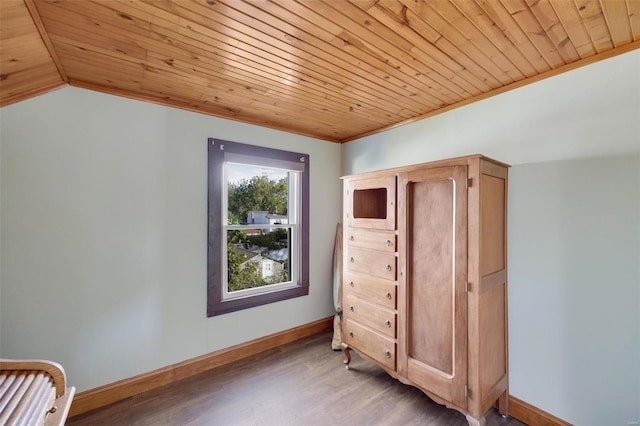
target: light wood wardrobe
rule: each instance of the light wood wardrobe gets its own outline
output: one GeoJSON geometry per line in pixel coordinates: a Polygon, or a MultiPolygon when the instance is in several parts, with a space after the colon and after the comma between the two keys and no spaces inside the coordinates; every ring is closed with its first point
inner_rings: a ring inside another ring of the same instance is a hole
{"type": "Polygon", "coordinates": [[[506,247],[507,165],[479,155],[411,166],[344,177],[343,290],[343,337],[347,368],[350,361],[349,348],[354,349],[366,359],[375,362],[400,381],[418,387],[435,401],[464,413],[471,425],[483,425],[485,412],[497,402],[500,414],[508,414],[507,296],[506,247]]]}

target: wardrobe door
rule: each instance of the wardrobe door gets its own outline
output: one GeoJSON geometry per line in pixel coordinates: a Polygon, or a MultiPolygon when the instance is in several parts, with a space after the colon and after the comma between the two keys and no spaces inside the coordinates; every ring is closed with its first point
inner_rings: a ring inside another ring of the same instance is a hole
{"type": "Polygon", "coordinates": [[[400,278],[398,299],[399,307],[399,344],[398,363],[399,373],[421,388],[464,409],[468,406],[464,388],[467,384],[467,297],[466,293],[467,263],[467,166],[455,166],[429,169],[422,169],[399,174],[398,189],[399,244],[400,278]]]}

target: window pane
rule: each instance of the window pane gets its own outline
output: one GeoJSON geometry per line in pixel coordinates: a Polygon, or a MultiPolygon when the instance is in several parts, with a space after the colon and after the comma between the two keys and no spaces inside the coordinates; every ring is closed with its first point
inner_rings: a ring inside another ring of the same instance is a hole
{"type": "Polygon", "coordinates": [[[291,277],[290,261],[291,257],[291,228],[276,228],[274,229],[259,229],[227,230],[227,273],[228,291],[230,292],[290,281],[291,277]]]}
{"type": "Polygon", "coordinates": [[[309,295],[309,253],[308,246],[309,230],[309,155],[305,154],[209,138],[208,143],[208,227],[207,316],[214,316],[301,296],[309,295]],[[284,234],[278,237],[277,232],[284,234]],[[275,240],[277,247],[272,246],[275,240]]]}
{"type": "Polygon", "coordinates": [[[230,163],[226,163],[228,213],[227,224],[288,224],[287,212],[289,184],[288,171],[279,169],[230,163]]]}

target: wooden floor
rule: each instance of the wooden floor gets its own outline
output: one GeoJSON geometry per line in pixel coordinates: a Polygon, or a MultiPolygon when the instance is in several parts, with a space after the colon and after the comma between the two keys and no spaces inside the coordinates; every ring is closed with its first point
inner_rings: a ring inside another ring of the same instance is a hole
{"type": "MultiPolygon", "coordinates": [[[[269,351],[231,365],[195,376],[173,385],[163,387],[68,420],[67,426],[96,425],[214,425],[345,425],[468,425],[463,415],[433,402],[420,391],[391,378],[380,368],[354,354],[350,370],[344,369],[342,353],[330,350],[331,332],[325,332],[269,351]]],[[[487,426],[515,426],[524,424],[512,418],[503,419],[493,408],[487,417],[487,426]]]]}

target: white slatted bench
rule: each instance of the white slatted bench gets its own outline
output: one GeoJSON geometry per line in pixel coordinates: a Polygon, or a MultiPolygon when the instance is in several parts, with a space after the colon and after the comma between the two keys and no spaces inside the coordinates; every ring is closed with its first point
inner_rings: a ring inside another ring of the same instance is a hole
{"type": "Polygon", "coordinates": [[[39,360],[20,360],[0,359],[0,425],[15,426],[21,425],[28,426],[36,425],[61,426],[65,423],[75,391],[75,387],[66,387],[66,377],[63,367],[55,362],[39,360]]]}

